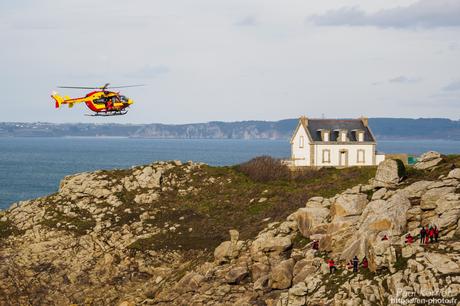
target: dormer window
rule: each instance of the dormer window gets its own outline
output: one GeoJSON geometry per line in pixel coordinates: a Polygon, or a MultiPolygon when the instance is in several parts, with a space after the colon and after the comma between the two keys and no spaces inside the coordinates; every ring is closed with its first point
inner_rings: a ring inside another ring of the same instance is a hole
{"type": "Polygon", "coordinates": [[[348,140],[348,139],[347,135],[348,131],[344,129],[337,129],[333,131],[337,133],[337,136],[336,141],[339,142],[347,142],[348,140]]]}
{"type": "Polygon", "coordinates": [[[324,129],[318,129],[317,131],[321,136],[321,141],[325,142],[329,142],[330,140],[330,130],[324,129]]]}
{"type": "Polygon", "coordinates": [[[353,130],[355,137],[357,142],[363,142],[364,140],[364,131],[362,130],[353,130]]]}

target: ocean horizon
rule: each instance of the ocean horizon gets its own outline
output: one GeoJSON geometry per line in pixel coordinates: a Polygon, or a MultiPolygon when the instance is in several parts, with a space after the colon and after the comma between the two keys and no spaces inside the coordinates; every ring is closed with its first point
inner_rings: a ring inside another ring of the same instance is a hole
{"type": "MultiPolygon", "coordinates": [[[[162,160],[174,160],[203,162],[213,166],[228,166],[238,164],[260,155],[268,155],[278,158],[288,158],[290,154],[290,144],[288,140],[201,139],[161,139],[114,137],[9,137],[0,139],[0,209],[6,209],[13,203],[46,195],[57,191],[60,181],[64,176],[82,172],[104,169],[127,168],[132,166],[151,163],[162,160]]],[[[418,155],[430,150],[434,150],[444,154],[460,154],[460,141],[438,140],[380,140],[377,146],[377,150],[386,154],[405,153],[412,155],[418,155]]]]}

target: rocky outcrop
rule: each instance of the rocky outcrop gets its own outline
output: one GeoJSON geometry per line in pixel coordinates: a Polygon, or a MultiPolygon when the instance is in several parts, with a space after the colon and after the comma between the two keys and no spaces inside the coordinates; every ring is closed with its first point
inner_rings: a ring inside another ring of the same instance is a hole
{"type": "MultiPolygon", "coordinates": [[[[0,255],[0,305],[32,304],[69,305],[73,303],[103,305],[386,305],[401,293],[420,295],[424,292],[442,292],[456,296],[460,294],[460,181],[455,170],[450,169],[434,180],[432,171],[421,181],[409,176],[403,182],[390,161],[368,184],[358,185],[329,198],[319,197],[304,198],[287,218],[267,218],[256,222],[264,225],[252,236],[225,226],[218,237],[209,237],[209,241],[217,241],[210,250],[192,245],[201,243],[208,233],[199,228],[208,217],[210,205],[225,207],[231,199],[224,197],[217,203],[200,202],[200,190],[206,186],[214,188],[217,195],[228,179],[215,174],[210,178],[201,172],[203,164],[169,162],[137,167],[129,170],[99,171],[66,177],[61,184],[59,192],[49,197],[18,203],[0,215],[0,255]],[[440,230],[440,242],[432,244],[405,244],[407,233],[416,236],[421,225],[437,225],[440,230]],[[368,259],[369,269],[353,273],[344,266],[354,256],[368,259]],[[196,194],[199,207],[205,214],[192,214],[182,201],[196,194]],[[330,275],[326,260],[331,258],[335,260],[338,270],[330,275]],[[312,240],[319,240],[319,250],[312,249],[312,240]],[[193,228],[186,221],[195,221],[193,228]]],[[[270,207],[272,194],[264,190],[247,197],[260,207],[270,207]],[[253,199],[267,199],[261,202],[253,199]]]]}
{"type": "Polygon", "coordinates": [[[392,187],[399,183],[403,178],[405,174],[405,167],[402,161],[398,160],[391,159],[387,159],[379,164],[374,181],[374,187],[392,187]]]}
{"type": "Polygon", "coordinates": [[[427,170],[431,169],[435,167],[442,162],[442,158],[440,153],[434,151],[430,151],[421,155],[417,162],[414,166],[414,168],[422,170],[427,170]]]}
{"type": "Polygon", "coordinates": [[[328,207],[330,206],[330,201],[321,197],[315,197],[308,201],[305,208],[301,208],[293,214],[292,218],[296,220],[298,228],[301,233],[304,237],[308,237],[312,234],[315,234],[324,232],[327,226],[325,222],[326,218],[328,217],[330,212],[328,207]]]}

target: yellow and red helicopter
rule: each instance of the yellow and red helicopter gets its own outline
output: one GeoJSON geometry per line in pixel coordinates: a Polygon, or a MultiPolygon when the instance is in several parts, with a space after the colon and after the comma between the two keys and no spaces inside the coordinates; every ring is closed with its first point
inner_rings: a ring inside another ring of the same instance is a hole
{"type": "Polygon", "coordinates": [[[60,97],[56,91],[51,96],[55,101],[55,107],[58,108],[63,104],[67,104],[71,108],[77,103],[85,103],[90,110],[95,113],[89,116],[108,116],[125,115],[128,111],[129,106],[133,104],[133,100],[117,92],[107,90],[109,89],[116,88],[122,88],[143,86],[145,85],[131,85],[111,87],[109,83],[107,83],[100,87],[87,87],[65,86],[58,86],[58,88],[81,89],[91,89],[95,90],[82,97],[72,98],[68,96],[60,97]]]}

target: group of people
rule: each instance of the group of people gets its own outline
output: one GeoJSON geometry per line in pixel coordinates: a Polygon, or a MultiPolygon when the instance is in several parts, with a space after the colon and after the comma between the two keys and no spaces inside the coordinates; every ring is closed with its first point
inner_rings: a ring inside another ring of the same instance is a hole
{"type": "Polygon", "coordinates": [[[418,238],[420,239],[420,244],[426,244],[431,243],[438,242],[439,234],[439,230],[436,225],[432,226],[421,227],[420,233],[417,236],[417,237],[413,237],[409,232],[406,236],[405,244],[411,244],[418,238]]]}
{"type": "MultiPolygon", "coordinates": [[[[436,225],[432,226],[421,227],[420,233],[414,238],[409,232],[406,237],[405,244],[412,244],[418,238],[420,239],[420,243],[423,244],[438,242],[439,234],[439,230],[436,225]]],[[[358,257],[354,256],[355,257],[346,264],[346,270],[353,269],[353,272],[358,272],[359,265],[360,263],[358,257]]],[[[327,262],[331,274],[333,274],[337,269],[334,261],[331,257],[327,262]]],[[[361,262],[362,269],[368,269],[368,261],[365,256],[361,262]]],[[[319,240],[314,240],[312,244],[312,249],[319,250],[319,240]]],[[[388,236],[384,235],[381,239],[382,241],[389,240],[388,236]]]]}
{"type": "MultiPolygon", "coordinates": [[[[355,257],[346,264],[346,269],[349,270],[353,269],[353,272],[358,272],[359,267],[360,263],[358,258],[357,256],[353,256],[355,257]]],[[[332,258],[328,260],[327,261],[330,272],[330,274],[333,274],[337,269],[334,261],[332,258]]],[[[361,262],[361,265],[363,269],[367,269],[369,264],[367,259],[365,256],[361,262]]]]}
{"type": "Polygon", "coordinates": [[[427,227],[429,226],[423,227],[421,228],[420,233],[420,243],[428,244],[429,243],[438,242],[439,234],[439,230],[435,224],[434,228],[433,226],[427,227]]]}

